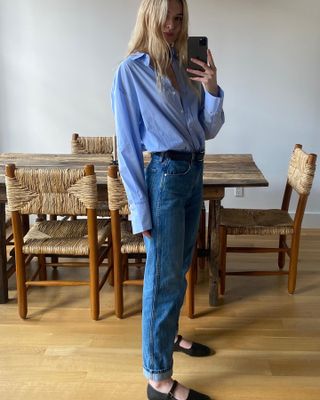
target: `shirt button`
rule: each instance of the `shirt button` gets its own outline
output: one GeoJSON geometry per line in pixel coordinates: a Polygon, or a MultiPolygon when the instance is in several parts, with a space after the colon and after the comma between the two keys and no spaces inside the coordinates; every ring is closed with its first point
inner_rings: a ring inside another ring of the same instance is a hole
{"type": "Polygon", "coordinates": [[[172,94],[175,95],[177,93],[174,91],[172,91],[172,94]]]}

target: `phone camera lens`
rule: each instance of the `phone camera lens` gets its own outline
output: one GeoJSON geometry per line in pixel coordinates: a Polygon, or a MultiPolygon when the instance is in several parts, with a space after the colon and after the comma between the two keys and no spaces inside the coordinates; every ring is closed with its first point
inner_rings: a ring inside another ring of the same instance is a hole
{"type": "Polygon", "coordinates": [[[207,44],[207,38],[201,38],[199,41],[200,45],[202,46],[206,46],[207,44]]]}

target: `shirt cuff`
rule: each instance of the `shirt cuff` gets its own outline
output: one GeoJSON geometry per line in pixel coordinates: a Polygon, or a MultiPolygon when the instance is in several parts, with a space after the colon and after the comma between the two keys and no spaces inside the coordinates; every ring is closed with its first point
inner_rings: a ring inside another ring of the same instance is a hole
{"type": "Polygon", "coordinates": [[[218,88],[218,94],[217,96],[213,96],[213,95],[206,91],[205,92],[204,104],[204,108],[206,112],[212,115],[216,113],[222,109],[224,96],[224,92],[219,86],[218,88]]]}
{"type": "Polygon", "coordinates": [[[130,213],[133,234],[135,234],[140,233],[144,231],[151,230],[152,226],[150,211],[148,203],[136,203],[134,204],[130,204],[130,208],[131,214],[130,213]]]}

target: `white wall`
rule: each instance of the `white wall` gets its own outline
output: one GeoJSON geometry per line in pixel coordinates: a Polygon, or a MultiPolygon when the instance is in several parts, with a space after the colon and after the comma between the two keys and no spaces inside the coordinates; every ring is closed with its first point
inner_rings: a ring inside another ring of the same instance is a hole
{"type": "MultiPolygon", "coordinates": [[[[252,153],[270,183],[270,188],[246,189],[244,199],[234,198],[232,190],[228,190],[224,202],[225,206],[276,207],[280,201],[290,153],[294,143],[302,143],[307,150],[320,154],[319,128],[320,124],[320,39],[320,1],[313,0],[189,0],[190,16],[190,34],[207,34],[218,68],[219,80],[225,91],[226,123],[218,137],[207,144],[207,153],[219,152],[252,153]]],[[[134,23],[139,0],[0,0],[0,152],[68,152],[71,133],[76,131],[83,135],[113,135],[114,127],[109,97],[114,70],[125,54],[128,40],[134,23]]],[[[320,227],[320,189],[318,172],[308,206],[305,227],[320,227]]]]}

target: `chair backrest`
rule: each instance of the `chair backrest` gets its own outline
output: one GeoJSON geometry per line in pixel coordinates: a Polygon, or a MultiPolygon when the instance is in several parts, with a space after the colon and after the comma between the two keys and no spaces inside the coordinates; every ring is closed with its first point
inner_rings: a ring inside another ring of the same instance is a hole
{"type": "Polygon", "coordinates": [[[293,153],[290,160],[286,186],[285,189],[281,209],[287,211],[288,211],[291,199],[292,190],[294,190],[298,193],[299,197],[294,218],[294,226],[295,230],[299,230],[301,226],[308,198],[312,185],[316,167],[316,155],[312,153],[308,154],[302,150],[302,145],[296,144],[294,148],[293,153]]]}
{"type": "Polygon", "coordinates": [[[40,168],[17,168],[12,164],[6,166],[6,187],[9,211],[17,211],[23,214],[48,214],[59,215],[86,214],[87,209],[96,209],[98,197],[97,190],[96,177],[93,165],[87,165],[84,169],[40,168]]]}
{"type": "Polygon", "coordinates": [[[316,155],[307,153],[302,150],[302,146],[297,144],[294,149],[290,160],[287,179],[288,179],[288,183],[298,194],[305,195],[309,195],[312,185],[315,173],[316,165],[316,155]]]}
{"type": "Polygon", "coordinates": [[[72,136],[71,146],[71,150],[73,154],[113,154],[115,142],[115,137],[98,136],[100,137],[89,137],[79,136],[76,132],[72,136]]]}
{"type": "Polygon", "coordinates": [[[107,186],[108,188],[108,197],[109,209],[112,211],[119,211],[119,214],[126,215],[131,214],[129,209],[127,196],[125,190],[121,177],[119,173],[117,165],[110,165],[108,168],[107,186]]]}

